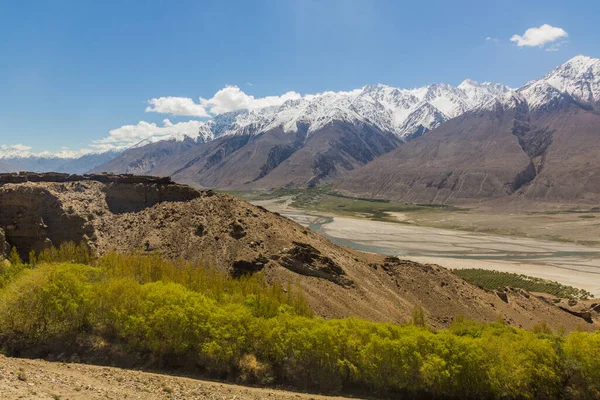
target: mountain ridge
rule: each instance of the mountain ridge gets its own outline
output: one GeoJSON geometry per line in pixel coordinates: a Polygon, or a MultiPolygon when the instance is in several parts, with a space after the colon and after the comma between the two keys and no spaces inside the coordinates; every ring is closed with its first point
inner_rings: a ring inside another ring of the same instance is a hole
{"type": "MultiPolygon", "coordinates": [[[[460,153],[473,152],[470,159],[464,159],[461,169],[470,165],[474,170],[465,175],[480,183],[481,191],[469,195],[480,198],[484,192],[493,198],[518,192],[543,173],[544,165],[554,164],[547,154],[555,154],[552,142],[562,135],[557,129],[571,129],[549,115],[563,115],[580,120],[572,125],[581,127],[576,135],[583,135],[582,130],[595,130],[589,116],[575,114],[580,111],[596,114],[600,103],[600,59],[577,55],[543,76],[516,89],[500,84],[488,82],[478,83],[467,78],[457,86],[441,83],[410,89],[401,89],[379,84],[344,92],[326,92],[286,101],[281,105],[239,110],[217,115],[202,124],[196,133],[184,133],[147,139],[85,170],[83,160],[78,169],[64,172],[106,172],[164,175],[194,186],[244,190],[312,186],[360,173],[355,170],[366,168],[372,176],[363,178],[371,185],[389,169],[395,169],[394,161],[384,168],[385,154],[396,152],[405,168],[421,175],[431,168],[441,174],[439,179],[431,176],[427,179],[428,191],[440,184],[448,184],[461,175],[454,168],[442,165],[433,168],[431,159],[424,164],[409,151],[416,147],[410,143],[426,143],[433,139],[421,139],[441,129],[451,133],[457,160],[464,158],[460,153]],[[504,151],[503,160],[492,156],[486,161],[478,154],[482,149],[473,147],[466,139],[461,142],[459,138],[477,134],[462,121],[473,121],[478,118],[489,133],[479,137],[481,146],[490,146],[497,140],[506,142],[497,150],[504,151]],[[492,178],[494,189],[485,189],[490,180],[481,181],[475,176],[488,176],[481,172],[499,168],[504,163],[505,172],[492,178]],[[381,159],[381,166],[370,169],[366,166],[381,159]],[[416,165],[406,165],[403,160],[412,160],[416,165]],[[495,168],[488,164],[494,159],[495,168]],[[473,163],[480,158],[482,164],[473,163]]],[[[39,171],[43,168],[34,163],[32,168],[20,168],[39,171]]],[[[439,202],[443,196],[434,195],[429,201],[439,202]]],[[[547,185],[561,186],[548,177],[547,185]]],[[[588,140],[593,144],[596,137],[590,132],[588,140]]],[[[388,194],[395,198],[402,197],[399,192],[388,194]]],[[[590,151],[580,144],[582,153],[590,151]]],[[[586,194],[577,189],[578,198],[586,194]]],[[[378,189],[372,195],[382,195],[378,189]]]]}
{"type": "Polygon", "coordinates": [[[423,137],[410,142],[354,172],[344,181],[339,181],[338,190],[348,194],[416,202],[439,203],[468,203],[500,198],[532,202],[594,203],[600,198],[600,168],[590,161],[600,157],[600,60],[578,55],[537,80],[531,81],[519,89],[507,92],[433,130],[423,137]]]}

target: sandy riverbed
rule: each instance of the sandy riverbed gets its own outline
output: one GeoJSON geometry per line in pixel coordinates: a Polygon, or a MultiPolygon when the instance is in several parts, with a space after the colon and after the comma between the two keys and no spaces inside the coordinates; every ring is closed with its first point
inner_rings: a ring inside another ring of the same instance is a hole
{"type": "Polygon", "coordinates": [[[395,255],[420,262],[438,264],[447,268],[479,268],[524,274],[551,280],[587,290],[596,297],[600,297],[600,248],[582,245],[537,239],[444,229],[337,216],[321,216],[313,215],[291,208],[285,203],[260,202],[262,205],[285,216],[326,236],[335,242],[362,250],[395,255]]]}

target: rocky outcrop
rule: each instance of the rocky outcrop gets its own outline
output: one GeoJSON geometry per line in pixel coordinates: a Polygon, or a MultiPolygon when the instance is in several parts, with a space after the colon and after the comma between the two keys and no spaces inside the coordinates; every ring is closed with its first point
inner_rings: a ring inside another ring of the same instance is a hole
{"type": "MultiPolygon", "coordinates": [[[[21,257],[26,258],[31,249],[38,252],[46,248],[59,245],[66,241],[90,243],[96,240],[94,226],[90,221],[91,215],[85,203],[87,199],[78,199],[65,205],[61,199],[62,192],[71,197],[76,193],[85,198],[85,194],[92,182],[102,184],[102,191],[105,196],[105,205],[112,214],[137,212],[163,202],[185,202],[199,197],[202,193],[187,186],[173,183],[169,178],[143,176],[102,174],[94,175],[73,175],[57,173],[24,173],[0,174],[0,224],[7,242],[18,249],[21,257]],[[82,208],[76,212],[72,209],[75,203],[82,208]],[[49,190],[41,184],[51,184],[53,190],[49,190]]],[[[0,243],[0,255],[3,247],[0,243]]]]}
{"type": "Polygon", "coordinates": [[[246,275],[250,275],[254,273],[262,271],[270,260],[263,256],[259,256],[251,261],[241,260],[235,261],[232,266],[231,276],[236,277],[240,277],[246,275]]]}
{"type": "Polygon", "coordinates": [[[279,261],[282,266],[292,271],[302,275],[313,276],[326,279],[343,286],[348,286],[353,284],[352,280],[347,278],[343,269],[330,258],[322,255],[321,252],[309,244],[297,242],[293,242],[294,246],[284,251],[279,261]]]}
{"type": "Polygon", "coordinates": [[[587,322],[589,323],[593,323],[592,314],[590,311],[579,311],[566,307],[562,306],[558,306],[560,309],[570,314],[582,319],[587,322]]]}
{"type": "Polygon", "coordinates": [[[86,219],[79,215],[74,214],[70,207],[64,207],[58,197],[44,188],[18,186],[20,187],[0,187],[0,226],[4,231],[6,241],[17,248],[22,258],[26,258],[30,250],[38,252],[44,249],[70,240],[77,243],[86,242],[94,238],[93,228],[86,219]]]}
{"type": "Polygon", "coordinates": [[[502,290],[494,290],[496,291],[492,291],[504,302],[507,303],[509,302],[508,297],[506,292],[502,290]]]}
{"type": "Polygon", "coordinates": [[[145,182],[139,183],[131,183],[118,181],[114,181],[107,184],[105,188],[106,197],[106,201],[111,212],[118,214],[128,212],[138,212],[159,203],[166,202],[183,202],[195,199],[200,196],[200,192],[187,186],[182,185],[145,182]]]}
{"type": "Polygon", "coordinates": [[[114,174],[88,174],[82,175],[50,172],[45,173],[21,172],[19,173],[0,173],[0,186],[12,183],[38,182],[59,183],[70,182],[93,181],[104,183],[148,184],[177,185],[168,177],[140,176],[137,175],[125,174],[116,175],[114,174]]]}
{"type": "Polygon", "coordinates": [[[168,177],[139,176],[128,174],[115,175],[111,174],[95,174],[79,175],[59,173],[40,173],[23,172],[19,173],[12,173],[0,174],[0,187],[7,184],[11,184],[31,182],[36,183],[61,183],[78,182],[83,184],[92,181],[106,184],[104,190],[109,208],[113,213],[136,212],[159,203],[167,201],[175,202],[192,200],[200,196],[199,192],[187,186],[176,184],[168,177]]]}

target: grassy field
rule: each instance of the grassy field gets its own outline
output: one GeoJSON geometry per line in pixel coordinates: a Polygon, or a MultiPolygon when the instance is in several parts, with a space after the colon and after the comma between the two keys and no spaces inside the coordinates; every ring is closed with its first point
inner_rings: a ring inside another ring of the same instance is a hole
{"type": "Polygon", "coordinates": [[[330,186],[326,185],[307,189],[279,189],[267,192],[228,192],[231,194],[248,201],[281,199],[281,203],[291,198],[291,206],[303,210],[347,216],[357,216],[379,221],[398,222],[390,213],[398,213],[467,211],[456,207],[439,205],[415,204],[396,202],[386,200],[348,197],[332,191],[330,186]]]}
{"type": "Polygon", "coordinates": [[[576,288],[551,281],[519,274],[480,269],[459,269],[452,272],[469,282],[485,289],[492,290],[500,289],[506,287],[518,288],[533,292],[547,293],[559,297],[573,299],[584,300],[595,297],[585,290],[576,288]]]}

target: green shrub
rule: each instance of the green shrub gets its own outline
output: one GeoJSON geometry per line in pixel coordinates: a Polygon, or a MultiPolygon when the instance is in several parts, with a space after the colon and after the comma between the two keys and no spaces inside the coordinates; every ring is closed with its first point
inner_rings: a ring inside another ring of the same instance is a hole
{"type": "Polygon", "coordinates": [[[46,265],[36,269],[24,271],[17,279],[2,290],[0,298],[0,337],[9,338],[12,344],[18,346],[28,346],[64,340],[65,337],[76,335],[89,326],[92,298],[90,289],[97,275],[96,271],[91,267],[81,265],[64,264],[46,265]]]}
{"type": "MultiPolygon", "coordinates": [[[[578,332],[559,337],[546,329],[531,332],[510,327],[502,323],[482,324],[458,318],[448,330],[434,331],[418,323],[403,325],[371,322],[354,318],[325,320],[313,316],[300,292],[289,286],[285,291],[278,285],[269,286],[261,274],[236,280],[221,272],[186,262],[170,262],[155,256],[113,254],[91,262],[92,266],[67,262],[40,262],[33,268],[21,266],[16,273],[2,272],[7,284],[0,290],[0,342],[10,354],[45,355],[48,351],[75,352],[74,342],[82,358],[96,350],[92,339],[119,347],[121,354],[139,360],[140,365],[158,367],[182,367],[218,377],[227,377],[246,382],[288,384],[299,388],[335,392],[357,389],[392,397],[409,396],[507,399],[512,398],[535,399],[561,398],[594,399],[600,394],[600,334],[578,332]]],[[[61,258],[73,252],[46,253],[61,258]]],[[[425,320],[417,309],[414,322],[425,320]]]]}
{"type": "Polygon", "coordinates": [[[547,293],[555,296],[564,298],[585,300],[594,297],[592,294],[584,290],[565,285],[560,283],[540,278],[532,277],[520,274],[480,269],[458,269],[453,271],[457,275],[469,282],[477,286],[490,290],[495,290],[502,289],[506,287],[518,288],[533,292],[547,293]]]}

